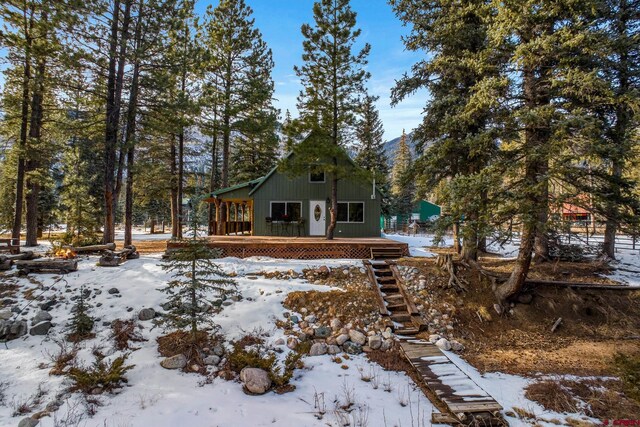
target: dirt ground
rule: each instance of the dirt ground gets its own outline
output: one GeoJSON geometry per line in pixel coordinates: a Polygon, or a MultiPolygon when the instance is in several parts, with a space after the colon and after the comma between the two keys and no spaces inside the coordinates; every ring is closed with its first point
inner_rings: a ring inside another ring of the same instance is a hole
{"type": "MultiPolygon", "coordinates": [[[[460,272],[469,282],[468,292],[460,293],[442,287],[448,282],[448,275],[437,268],[433,260],[402,260],[401,263],[419,268],[424,275],[439,278],[428,289],[437,294],[436,300],[456,306],[455,334],[465,345],[464,357],[481,371],[499,371],[523,375],[537,374],[613,375],[612,361],[616,353],[640,355],[640,292],[609,290],[572,289],[552,286],[542,286],[531,290],[533,298],[530,304],[515,304],[508,313],[499,316],[493,307],[496,302],[489,280],[472,271],[462,268],[460,272]],[[550,329],[559,317],[563,321],[554,333],[550,329]]],[[[533,266],[532,276],[538,279],[609,283],[594,275],[604,270],[601,264],[547,263],[533,266]]],[[[482,266],[493,271],[507,271],[512,267],[512,263],[494,259],[481,261],[482,266]]]]}

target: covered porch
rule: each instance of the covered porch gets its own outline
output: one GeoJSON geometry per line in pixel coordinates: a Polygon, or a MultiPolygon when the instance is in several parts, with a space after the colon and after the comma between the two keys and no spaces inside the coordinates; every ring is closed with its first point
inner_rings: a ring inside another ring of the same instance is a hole
{"type": "Polygon", "coordinates": [[[234,235],[238,236],[247,235],[253,235],[254,229],[254,207],[253,200],[249,199],[244,199],[211,197],[204,200],[209,203],[209,209],[212,210],[211,220],[208,225],[208,234],[214,236],[219,236],[234,235]]]}

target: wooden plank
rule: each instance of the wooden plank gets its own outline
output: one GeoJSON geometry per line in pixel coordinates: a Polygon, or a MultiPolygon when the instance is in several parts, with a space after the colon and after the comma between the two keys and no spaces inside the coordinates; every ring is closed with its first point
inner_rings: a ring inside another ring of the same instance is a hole
{"type": "Polygon", "coordinates": [[[368,261],[363,261],[370,283],[375,290],[375,294],[376,294],[379,306],[379,311],[381,315],[386,316],[391,315],[387,308],[382,294],[373,274],[373,269],[371,265],[368,261]]]}
{"type": "Polygon", "coordinates": [[[401,277],[401,276],[397,267],[395,264],[391,264],[390,268],[393,274],[394,278],[396,278],[397,284],[399,288],[400,293],[402,294],[404,298],[408,308],[408,312],[413,315],[418,315],[420,314],[413,300],[406,290],[405,284],[401,277]]]}

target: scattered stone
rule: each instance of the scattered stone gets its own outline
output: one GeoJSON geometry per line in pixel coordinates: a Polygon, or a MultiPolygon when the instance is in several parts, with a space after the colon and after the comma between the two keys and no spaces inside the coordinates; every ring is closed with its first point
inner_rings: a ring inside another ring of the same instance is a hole
{"type": "Polygon", "coordinates": [[[221,357],[224,355],[225,351],[224,347],[220,344],[216,344],[213,348],[213,353],[217,356],[221,357]]]}
{"type": "Polygon", "coordinates": [[[212,356],[205,357],[203,361],[205,365],[218,365],[220,362],[220,357],[215,355],[210,355],[212,356]]]}
{"type": "Polygon", "coordinates": [[[164,311],[168,311],[172,309],[173,308],[173,304],[171,302],[167,302],[160,305],[161,307],[164,311]]]}
{"type": "Polygon", "coordinates": [[[163,368],[168,369],[180,369],[184,368],[187,364],[187,358],[183,354],[179,354],[174,356],[166,358],[160,363],[163,368]]]}
{"type": "Polygon", "coordinates": [[[451,349],[452,350],[456,352],[460,352],[464,351],[465,348],[464,345],[457,341],[453,340],[454,341],[450,341],[451,349]]]}
{"type": "Polygon", "coordinates": [[[433,334],[429,336],[429,342],[433,343],[435,344],[441,337],[441,336],[437,334],[433,334]]]}
{"type": "Polygon", "coordinates": [[[345,334],[340,334],[336,339],[336,344],[338,345],[342,345],[349,340],[349,335],[345,334]]]}
{"type": "Polygon", "coordinates": [[[284,338],[279,338],[275,341],[274,345],[279,346],[284,345],[285,343],[285,342],[284,338]]]}
{"type": "Polygon", "coordinates": [[[334,330],[338,330],[342,327],[342,323],[339,319],[335,318],[330,321],[330,327],[334,330]]]}
{"type": "Polygon", "coordinates": [[[347,341],[343,346],[343,350],[347,353],[350,354],[355,355],[359,354],[363,352],[362,347],[362,346],[356,343],[351,341],[347,341]]]}
{"type": "Polygon", "coordinates": [[[386,351],[392,348],[393,344],[393,340],[391,339],[385,339],[382,343],[380,349],[382,351],[386,351]]]}
{"type": "Polygon", "coordinates": [[[32,327],[29,331],[30,335],[46,335],[51,328],[53,326],[51,322],[47,321],[42,321],[44,322],[39,323],[32,327]]]}
{"type": "Polygon", "coordinates": [[[31,417],[28,417],[23,419],[19,422],[18,427],[34,427],[38,425],[39,424],[39,420],[31,417]]]}
{"type": "Polygon", "coordinates": [[[51,310],[56,303],[57,301],[54,299],[53,299],[40,304],[40,309],[46,311],[47,311],[51,310]]]}
{"type": "Polygon", "coordinates": [[[390,339],[392,336],[393,335],[391,330],[392,329],[388,328],[386,330],[382,332],[382,337],[385,339],[390,339]]]}
{"type": "Polygon", "coordinates": [[[11,318],[13,314],[12,314],[11,310],[1,310],[0,313],[0,320],[7,320],[11,318]]]}
{"type": "Polygon", "coordinates": [[[451,350],[451,343],[445,338],[441,338],[434,344],[437,346],[441,349],[446,351],[451,350]]]}
{"type": "Polygon", "coordinates": [[[152,308],[144,308],[139,312],[138,316],[139,320],[144,321],[150,320],[154,318],[155,318],[156,313],[154,309],[152,308]]]}
{"type": "Polygon", "coordinates": [[[317,317],[314,315],[309,315],[304,318],[305,322],[310,323],[315,323],[317,321],[317,317]]]}
{"type": "Polygon", "coordinates": [[[109,288],[108,293],[114,295],[114,294],[118,294],[121,292],[116,288],[115,287],[110,289],[109,288]]]}
{"type": "Polygon", "coordinates": [[[361,346],[365,344],[367,337],[362,333],[356,330],[353,329],[349,331],[349,337],[352,342],[361,346]]]}
{"type": "Polygon", "coordinates": [[[287,347],[292,350],[295,350],[297,347],[299,343],[299,341],[297,338],[293,337],[289,337],[287,340],[287,347]]]}
{"type": "Polygon", "coordinates": [[[341,350],[339,346],[335,345],[328,345],[327,352],[328,354],[332,355],[339,354],[341,350]]]}
{"type": "Polygon", "coordinates": [[[330,336],[332,331],[330,327],[325,326],[321,326],[317,328],[316,328],[314,332],[314,335],[319,338],[326,338],[330,336]]]}
{"type": "Polygon", "coordinates": [[[36,314],[32,321],[32,324],[37,324],[44,321],[50,321],[53,319],[52,315],[47,312],[47,311],[42,310],[37,313],[36,314]]]}
{"type": "Polygon", "coordinates": [[[0,340],[4,340],[8,341],[26,335],[28,329],[27,322],[23,320],[10,321],[8,320],[0,321],[0,340]]]}
{"type": "Polygon", "coordinates": [[[318,343],[314,343],[311,347],[309,354],[311,356],[318,356],[326,354],[328,350],[328,346],[324,342],[320,342],[318,343]]]}
{"type": "Polygon", "coordinates": [[[380,349],[382,345],[382,340],[381,336],[377,335],[373,335],[368,338],[368,344],[371,349],[374,350],[380,349]]]}
{"type": "Polygon", "coordinates": [[[290,318],[291,322],[295,324],[299,323],[300,320],[298,316],[294,315],[290,316],[290,318]]]}
{"type": "Polygon", "coordinates": [[[243,383],[246,390],[251,393],[260,395],[266,393],[270,389],[272,382],[268,373],[264,370],[257,368],[245,367],[240,374],[240,378],[243,383]]]}

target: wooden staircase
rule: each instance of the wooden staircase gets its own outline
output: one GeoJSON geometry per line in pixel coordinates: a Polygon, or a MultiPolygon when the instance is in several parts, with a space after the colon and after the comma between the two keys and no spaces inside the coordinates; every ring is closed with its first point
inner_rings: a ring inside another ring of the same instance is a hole
{"type": "Polygon", "coordinates": [[[408,293],[401,279],[396,264],[392,261],[364,260],[363,262],[370,280],[377,292],[380,309],[382,315],[387,317],[389,326],[393,329],[396,334],[406,336],[414,336],[427,327],[422,319],[411,297],[408,293]]]}
{"type": "Polygon", "coordinates": [[[398,259],[403,257],[404,253],[403,248],[399,247],[371,247],[370,251],[371,253],[371,259],[376,260],[385,260],[398,259]]]}

